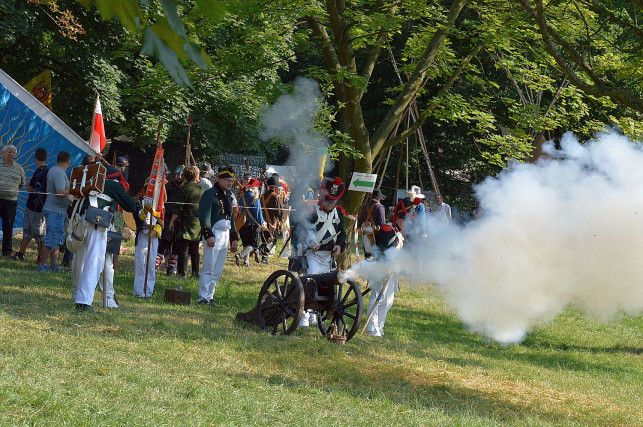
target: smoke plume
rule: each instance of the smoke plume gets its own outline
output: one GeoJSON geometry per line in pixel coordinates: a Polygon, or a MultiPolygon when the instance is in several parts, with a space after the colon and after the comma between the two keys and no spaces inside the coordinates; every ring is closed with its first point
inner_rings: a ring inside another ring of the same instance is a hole
{"type": "Polygon", "coordinates": [[[359,263],[352,273],[380,281],[392,269],[413,281],[434,281],[446,294],[448,303],[471,329],[504,344],[521,342],[536,322],[550,321],[569,304],[576,304],[598,319],[608,320],[621,311],[634,316],[643,311],[643,166],[643,149],[621,135],[602,133],[582,146],[573,134],[567,132],[561,140],[561,150],[556,150],[550,141],[545,148],[547,155],[534,164],[513,164],[497,176],[488,178],[474,189],[483,213],[481,217],[461,227],[451,224],[445,226],[429,219],[427,241],[420,246],[408,239],[402,252],[377,263],[359,263]]]}
{"type": "MultiPolygon", "coordinates": [[[[298,77],[295,81],[293,93],[280,96],[277,101],[262,114],[263,136],[264,140],[278,139],[288,144],[289,150],[289,156],[286,165],[296,167],[295,178],[288,182],[291,193],[290,203],[295,210],[291,215],[291,223],[304,224],[308,222],[302,199],[308,188],[312,188],[316,194],[319,189],[319,175],[322,165],[322,160],[328,149],[329,139],[315,128],[315,118],[320,109],[323,98],[318,85],[314,80],[298,77]]],[[[299,242],[305,246],[311,243],[314,236],[311,223],[307,233],[302,232],[299,236],[299,242]]],[[[330,162],[326,162],[325,167],[327,171],[330,167],[330,162]]]]}

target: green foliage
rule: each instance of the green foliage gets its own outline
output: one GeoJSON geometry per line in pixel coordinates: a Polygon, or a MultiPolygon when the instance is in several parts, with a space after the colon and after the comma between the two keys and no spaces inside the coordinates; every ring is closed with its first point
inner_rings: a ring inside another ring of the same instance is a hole
{"type": "MultiPolygon", "coordinates": [[[[190,59],[203,68],[207,68],[211,60],[205,51],[188,38],[178,8],[186,3],[182,0],[158,0],[161,6],[162,14],[153,13],[159,9],[149,6],[144,10],[139,5],[138,0],[76,0],[88,8],[95,4],[98,11],[104,20],[110,20],[114,17],[118,17],[123,26],[131,32],[137,32],[142,34],[142,44],[141,53],[158,58],[176,82],[187,87],[192,87],[186,71],[182,66],[190,59]]],[[[199,0],[195,9],[207,17],[216,21],[221,20],[224,14],[224,8],[221,2],[217,0],[199,0]]],[[[144,2],[149,5],[151,0],[144,2]]]]}

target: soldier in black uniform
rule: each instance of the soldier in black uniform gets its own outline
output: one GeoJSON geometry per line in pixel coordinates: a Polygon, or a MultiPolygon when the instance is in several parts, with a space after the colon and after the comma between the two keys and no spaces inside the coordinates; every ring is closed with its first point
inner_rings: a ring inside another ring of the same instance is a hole
{"type": "MultiPolygon", "coordinates": [[[[340,178],[332,180],[324,180],[321,189],[322,198],[317,206],[314,206],[308,217],[308,223],[296,225],[297,241],[299,246],[298,251],[305,257],[307,274],[317,274],[331,271],[332,259],[337,256],[346,248],[347,238],[344,228],[344,217],[345,213],[342,207],[337,204],[344,192],[345,187],[340,178]]],[[[306,327],[310,324],[315,324],[315,316],[311,313],[304,313],[299,326],[306,327]]]]}

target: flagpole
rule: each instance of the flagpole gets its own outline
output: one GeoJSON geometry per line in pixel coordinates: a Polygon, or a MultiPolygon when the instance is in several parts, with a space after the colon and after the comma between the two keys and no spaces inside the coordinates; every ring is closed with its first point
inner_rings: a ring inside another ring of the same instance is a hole
{"type": "Polygon", "coordinates": [[[188,128],[187,137],[186,148],[185,165],[186,167],[190,165],[189,160],[190,162],[190,156],[191,152],[190,145],[190,139],[191,127],[193,122],[191,114],[188,119],[188,128]]]}
{"type": "MultiPolygon", "coordinates": [[[[96,96],[95,106],[92,115],[92,121],[90,133],[90,136],[88,140],[88,144],[91,148],[91,143],[93,135],[95,123],[96,114],[96,110],[99,102],[99,94],[97,91],[97,98],[96,96]]],[[[99,153],[100,151],[96,152],[99,153]]]]}
{"type": "MultiPolygon", "coordinates": [[[[150,212],[150,218],[148,232],[148,245],[146,259],[145,269],[144,292],[143,294],[146,298],[149,266],[150,259],[151,237],[151,233],[153,230],[152,222],[153,212],[153,205],[149,208],[150,212]]],[[[157,149],[161,147],[160,137],[162,126],[162,121],[160,121],[158,126],[157,135],[157,142],[156,140],[157,149]]],[[[164,166],[163,164],[159,165],[159,169],[164,171],[157,175],[157,177],[165,178],[164,166]]],[[[144,206],[144,212],[147,220],[147,214],[145,211],[148,210],[144,206]]],[[[160,184],[158,179],[157,179],[156,185],[160,184]]],[[[149,181],[148,184],[149,187],[149,181]]]]}

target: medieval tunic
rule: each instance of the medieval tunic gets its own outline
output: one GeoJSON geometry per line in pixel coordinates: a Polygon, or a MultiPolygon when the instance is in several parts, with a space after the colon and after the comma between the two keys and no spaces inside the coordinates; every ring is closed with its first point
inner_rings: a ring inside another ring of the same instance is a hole
{"type": "MultiPolygon", "coordinates": [[[[386,290],[379,300],[371,318],[367,326],[367,333],[372,336],[383,336],[383,330],[386,316],[392,305],[394,298],[394,293],[398,288],[399,278],[395,273],[391,278],[386,290]]],[[[402,248],[404,238],[401,233],[396,227],[389,223],[382,225],[379,232],[376,236],[376,244],[379,252],[376,256],[376,260],[384,258],[388,250],[398,250],[402,248]]],[[[385,279],[381,283],[375,283],[372,287],[371,294],[367,313],[371,311],[379,294],[382,290],[385,283],[385,279]]]]}
{"type": "MultiPolygon", "coordinates": [[[[96,286],[106,263],[108,269],[113,270],[113,264],[105,256],[107,240],[107,229],[85,222],[84,215],[90,203],[86,198],[80,211],[87,229],[85,237],[74,257],[72,263],[72,278],[73,284],[72,295],[77,304],[92,305],[96,286]]],[[[117,204],[130,213],[137,210],[136,202],[126,194],[122,186],[114,181],[106,180],[103,194],[112,199],[111,201],[100,198],[96,199],[97,207],[103,209],[107,207],[110,212],[114,212],[117,204]]],[[[113,290],[106,289],[108,300],[110,291],[113,297],[113,290]]]]}
{"type": "Polygon", "coordinates": [[[199,222],[199,202],[204,192],[202,187],[198,183],[192,182],[187,182],[180,186],[177,196],[176,203],[173,213],[178,215],[178,219],[179,223],[178,227],[175,231],[175,240],[199,241],[201,237],[201,226],[199,222]]]}
{"type": "Polygon", "coordinates": [[[227,255],[229,242],[238,240],[238,236],[234,227],[230,228],[233,216],[232,209],[232,194],[229,190],[223,191],[216,182],[212,188],[204,192],[199,203],[198,215],[200,226],[203,232],[204,249],[203,258],[203,265],[199,282],[199,301],[212,301],[216,285],[222,273],[227,255]],[[215,242],[213,247],[207,246],[207,236],[212,236],[215,242]]]}

